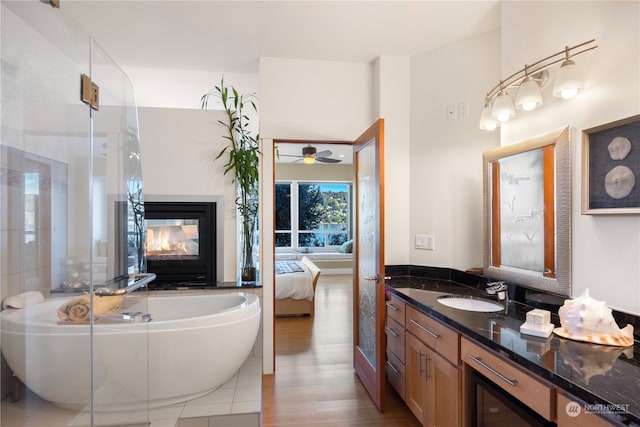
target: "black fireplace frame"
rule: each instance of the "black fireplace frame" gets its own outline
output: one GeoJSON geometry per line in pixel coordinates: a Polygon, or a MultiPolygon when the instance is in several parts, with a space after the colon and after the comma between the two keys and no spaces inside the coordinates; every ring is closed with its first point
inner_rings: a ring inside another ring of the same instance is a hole
{"type": "Polygon", "coordinates": [[[145,201],[145,219],[197,219],[199,223],[199,259],[182,259],[156,260],[147,258],[147,271],[156,274],[157,279],[149,284],[149,290],[190,287],[216,287],[216,223],[216,202],[157,202],[145,201]]]}

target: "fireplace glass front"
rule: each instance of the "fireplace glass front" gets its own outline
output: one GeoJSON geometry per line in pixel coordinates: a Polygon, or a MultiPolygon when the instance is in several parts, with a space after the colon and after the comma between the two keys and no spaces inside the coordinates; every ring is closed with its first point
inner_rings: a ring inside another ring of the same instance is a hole
{"type": "Polygon", "coordinates": [[[199,244],[199,220],[195,219],[183,219],[167,220],[158,219],[154,220],[147,220],[147,258],[154,260],[177,260],[182,259],[189,260],[198,259],[200,251],[199,244]]]}
{"type": "Polygon", "coordinates": [[[216,268],[215,264],[216,256],[215,250],[216,246],[216,207],[214,202],[145,202],[145,219],[147,232],[146,241],[147,270],[157,275],[156,283],[149,288],[162,288],[215,286],[216,268]]]}

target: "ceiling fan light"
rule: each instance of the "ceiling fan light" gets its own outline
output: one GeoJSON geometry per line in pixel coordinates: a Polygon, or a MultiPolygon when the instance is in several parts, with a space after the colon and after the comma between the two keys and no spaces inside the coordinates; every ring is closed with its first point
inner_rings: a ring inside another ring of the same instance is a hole
{"type": "Polygon", "coordinates": [[[526,111],[530,111],[542,105],[543,103],[542,96],[537,82],[530,77],[528,75],[522,82],[519,88],[516,98],[516,108],[526,111]]]}
{"type": "Polygon", "coordinates": [[[576,96],[579,90],[583,88],[582,78],[581,77],[574,61],[567,59],[561,65],[556,77],[553,89],[553,96],[557,97],[561,97],[564,99],[570,99],[576,96]]]}
{"type": "Polygon", "coordinates": [[[315,162],[315,157],[313,156],[306,156],[303,158],[303,162],[306,164],[314,164],[315,162]]]}

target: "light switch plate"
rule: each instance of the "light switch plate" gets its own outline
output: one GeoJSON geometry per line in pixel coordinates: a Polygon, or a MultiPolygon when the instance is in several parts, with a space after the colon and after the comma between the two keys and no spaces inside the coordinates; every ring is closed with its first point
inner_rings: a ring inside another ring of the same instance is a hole
{"type": "Polygon", "coordinates": [[[415,248],[417,249],[430,250],[434,250],[434,236],[432,235],[416,235],[415,238],[415,248]]]}

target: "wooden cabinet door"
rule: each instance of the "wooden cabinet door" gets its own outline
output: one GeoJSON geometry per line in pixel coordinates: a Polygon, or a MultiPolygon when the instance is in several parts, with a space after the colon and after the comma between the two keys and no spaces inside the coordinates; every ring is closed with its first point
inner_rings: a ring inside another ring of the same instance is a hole
{"type": "Polygon", "coordinates": [[[406,348],[405,355],[405,402],[419,421],[424,424],[426,410],[427,388],[426,366],[427,348],[423,343],[414,336],[407,332],[405,338],[405,344],[406,348]]]}
{"type": "Polygon", "coordinates": [[[427,396],[426,401],[425,416],[422,420],[423,426],[436,427],[457,426],[461,425],[461,372],[459,368],[451,364],[439,354],[427,347],[426,349],[427,367],[427,396]]]}
{"type": "Polygon", "coordinates": [[[611,427],[614,425],[594,414],[584,410],[585,405],[581,400],[577,399],[570,395],[566,395],[563,393],[558,393],[557,398],[557,427],[583,427],[587,426],[592,427],[611,427]]]}

